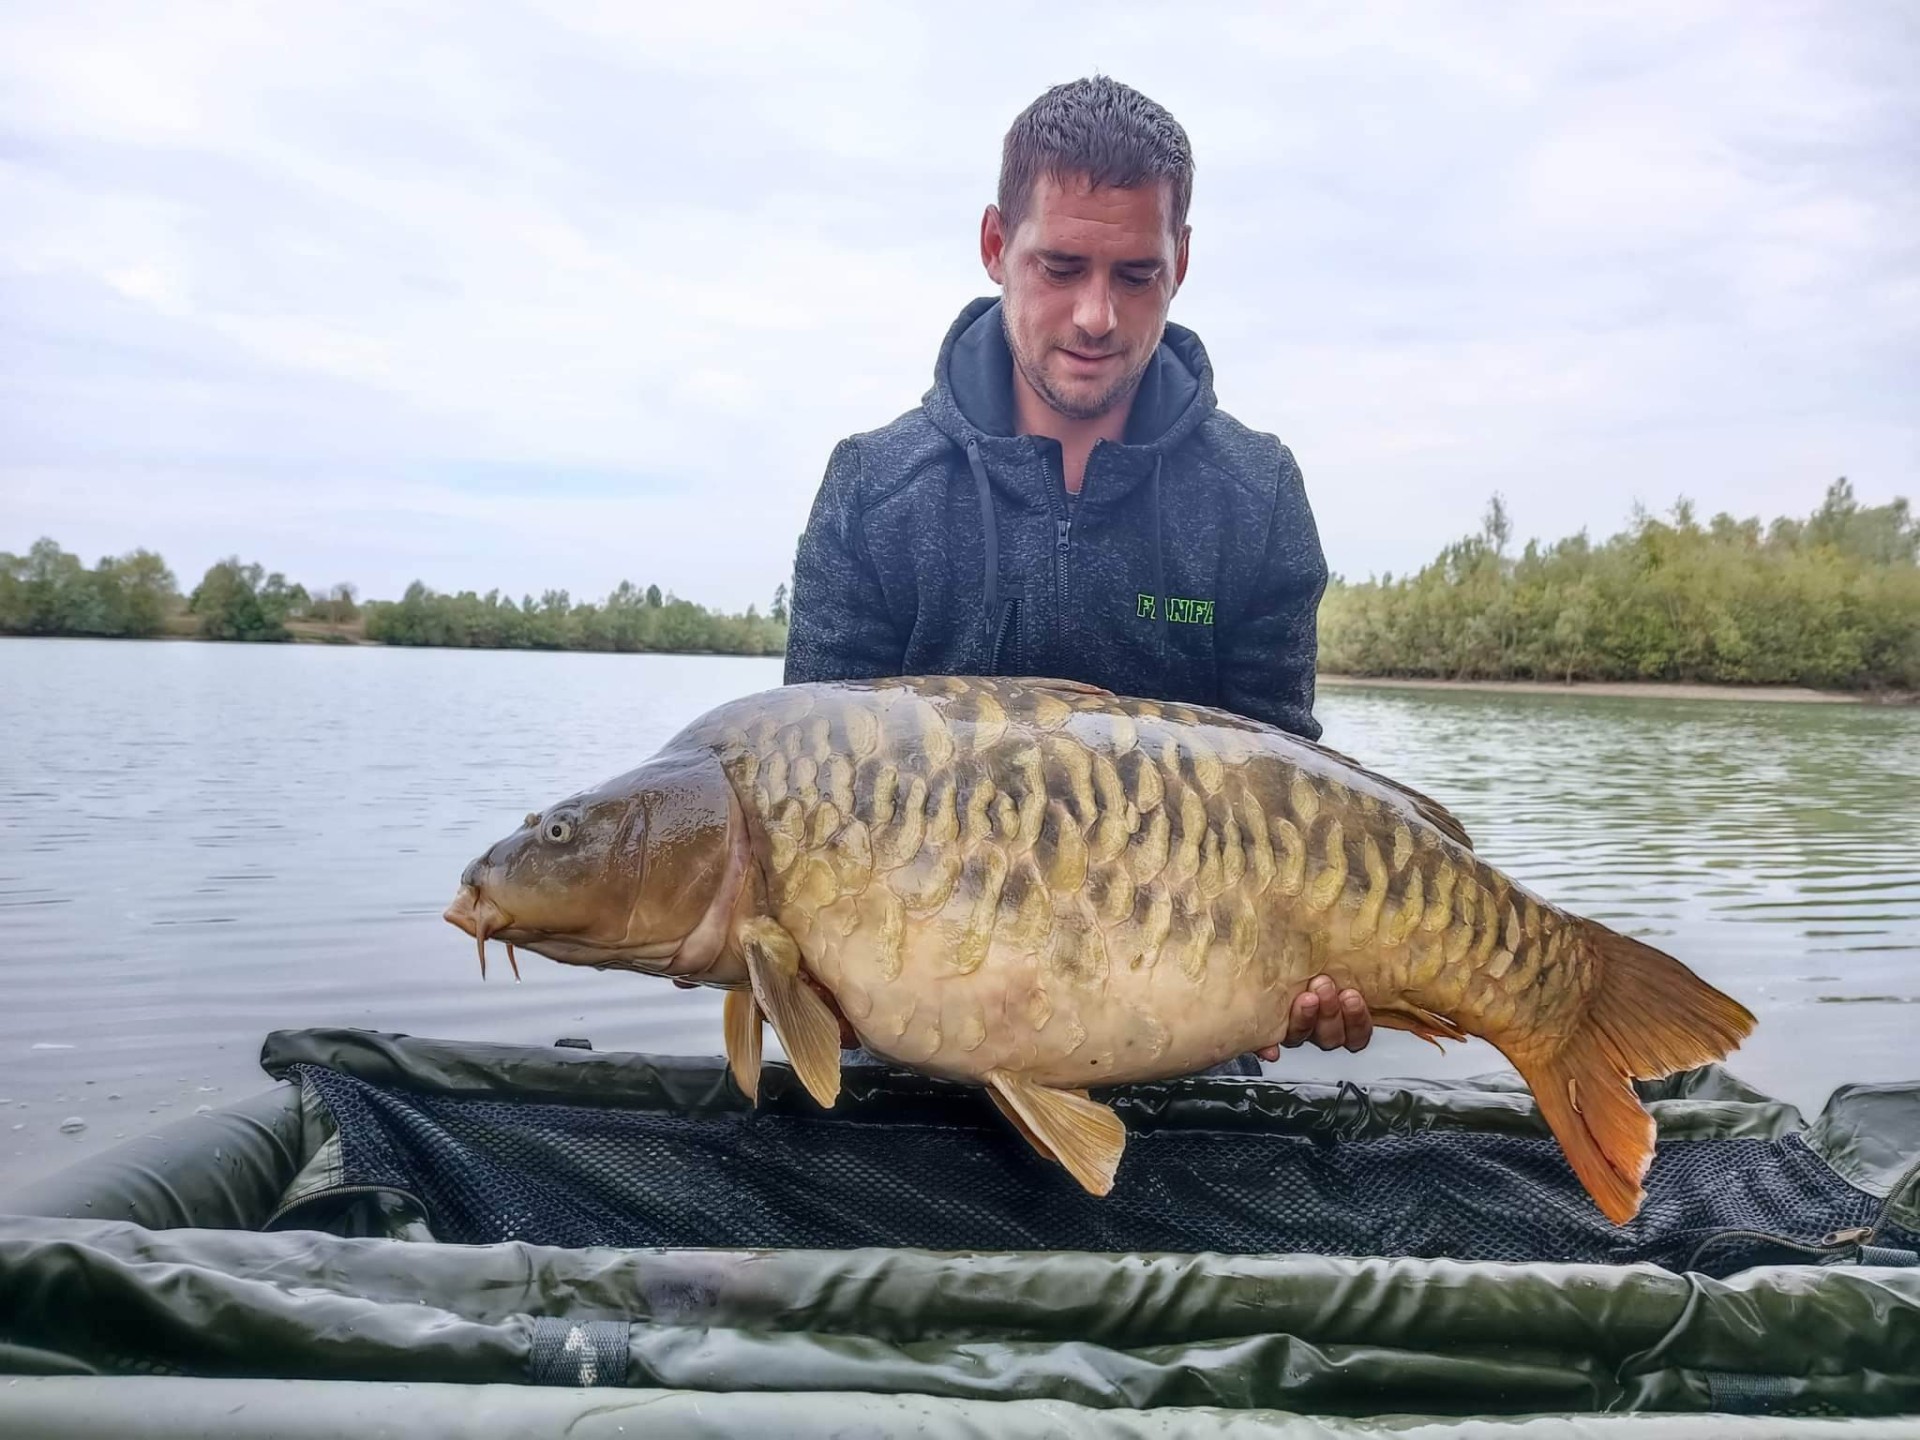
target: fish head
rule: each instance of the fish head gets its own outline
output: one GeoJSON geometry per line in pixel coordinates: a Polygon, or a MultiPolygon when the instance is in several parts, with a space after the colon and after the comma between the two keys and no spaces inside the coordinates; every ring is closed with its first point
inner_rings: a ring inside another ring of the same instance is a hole
{"type": "Polygon", "coordinates": [[[745,822],[728,779],[711,753],[660,756],[637,769],[528,815],[523,823],[467,866],[445,920],[476,938],[484,977],[486,941],[493,938],[525,948],[565,964],[635,971],[728,986],[746,983],[745,966],[731,943],[732,921],[746,878],[749,847],[745,822]]]}

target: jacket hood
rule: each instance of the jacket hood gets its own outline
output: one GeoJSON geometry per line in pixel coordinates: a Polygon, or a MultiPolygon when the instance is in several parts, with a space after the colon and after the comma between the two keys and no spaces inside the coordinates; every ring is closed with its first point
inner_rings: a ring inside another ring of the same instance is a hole
{"type": "MultiPolygon", "coordinates": [[[[996,297],[982,297],[967,304],[950,328],[939,350],[933,386],[922,401],[933,423],[961,449],[976,441],[988,454],[1016,437],[1013,397],[1013,359],[1004,333],[1002,302],[996,297]]],[[[1198,337],[1185,327],[1169,322],[1142,378],[1130,415],[1122,448],[1164,454],[1178,445],[1217,408],[1211,363],[1198,337]]]]}
{"type": "MultiPolygon", "coordinates": [[[[988,296],[969,303],[950,328],[936,361],[935,382],[922,403],[936,427],[965,454],[976,486],[983,538],[983,584],[989,625],[1000,615],[998,522],[995,491],[1007,495],[1019,507],[1053,506],[1058,501],[1035,491],[1054,482],[1028,462],[1038,449],[1035,439],[1014,434],[1013,359],[1004,333],[1002,301],[988,296]]],[[[1101,484],[1083,492],[1083,501],[1104,508],[1126,503],[1137,486],[1145,483],[1152,546],[1154,595],[1166,595],[1161,480],[1165,460],[1216,408],[1211,366],[1203,347],[1191,330],[1168,323],[1143,375],[1130,411],[1125,435],[1101,484]]],[[[1163,655],[1170,645],[1164,605],[1155,628],[1163,655]]]]}

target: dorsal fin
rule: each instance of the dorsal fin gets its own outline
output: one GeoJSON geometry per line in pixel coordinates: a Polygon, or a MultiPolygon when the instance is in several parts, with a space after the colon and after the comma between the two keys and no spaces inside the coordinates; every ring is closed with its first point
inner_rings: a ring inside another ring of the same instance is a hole
{"type": "Polygon", "coordinates": [[[1473,842],[1458,818],[1441,803],[1403,783],[1374,771],[1348,756],[1327,746],[1295,736],[1288,736],[1290,740],[1352,769],[1359,774],[1407,798],[1421,817],[1456,843],[1469,850],[1473,849],[1473,842]]]}
{"type": "Polygon", "coordinates": [[[1037,676],[1002,677],[997,676],[992,678],[1002,684],[1025,689],[1045,689],[1062,691],[1073,694],[1118,698],[1113,691],[1085,682],[1055,677],[1037,676]]]}

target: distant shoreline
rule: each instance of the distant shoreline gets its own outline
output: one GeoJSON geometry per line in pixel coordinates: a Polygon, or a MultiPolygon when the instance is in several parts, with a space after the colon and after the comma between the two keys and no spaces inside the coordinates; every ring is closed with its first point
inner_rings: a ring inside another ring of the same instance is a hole
{"type": "Polygon", "coordinates": [[[76,633],[0,632],[0,640],[72,640],[117,644],[160,643],[202,644],[232,648],[286,649],[308,647],[331,648],[366,648],[393,651],[455,651],[477,653],[579,654],[632,656],[649,655],[743,659],[779,659],[780,652],[750,653],[697,649],[604,650],[586,647],[515,645],[511,646],[404,644],[366,638],[362,633],[327,629],[297,621],[287,621],[288,638],[281,640],[223,640],[172,629],[149,635],[107,635],[76,633]]]}
{"type": "Polygon", "coordinates": [[[1408,677],[1339,675],[1322,673],[1316,677],[1318,685],[1335,688],[1393,688],[1469,692],[1510,693],[1702,700],[1741,700],[1765,703],[1913,705],[1920,702],[1920,696],[1905,691],[1871,692],[1830,691],[1790,686],[1749,686],[1677,682],[1651,682],[1454,680],[1408,677]]]}
{"type": "MultiPolygon", "coordinates": [[[[1740,685],[1683,682],[1648,682],[1485,680],[1454,680],[1419,677],[1359,676],[1322,672],[1316,676],[1316,685],[1327,689],[1384,688],[1437,691],[1696,700],[1735,700],[1773,704],[1810,704],[1920,706],[1920,693],[1898,690],[1871,692],[1833,691],[1794,686],[1740,685]]],[[[406,645],[367,639],[362,632],[290,620],[288,640],[275,642],[215,640],[175,629],[147,637],[0,633],[0,639],[83,639],[121,643],[131,640],[235,645],[313,645],[398,650],[449,649],[499,652],[661,655],[762,659],[779,658],[777,652],[758,655],[706,650],[605,651],[576,647],[406,645]]]]}

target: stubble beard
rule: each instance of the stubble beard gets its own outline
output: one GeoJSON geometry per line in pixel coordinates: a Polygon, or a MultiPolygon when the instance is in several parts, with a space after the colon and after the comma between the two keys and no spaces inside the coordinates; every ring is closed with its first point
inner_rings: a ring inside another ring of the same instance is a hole
{"type": "Polygon", "coordinates": [[[1098,419],[1131,398],[1137,389],[1157,347],[1150,348],[1132,369],[1124,373],[1091,401],[1078,400],[1061,393],[1052,383],[1037,360],[1026,353],[1012,326],[1011,319],[1003,304],[1002,313],[1003,333],[1017,369],[1027,384],[1046,405],[1067,419],[1081,421],[1098,419]]]}

